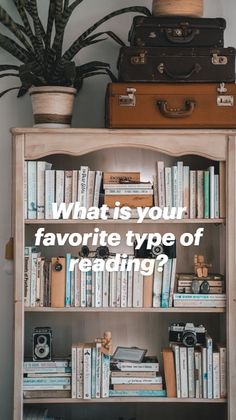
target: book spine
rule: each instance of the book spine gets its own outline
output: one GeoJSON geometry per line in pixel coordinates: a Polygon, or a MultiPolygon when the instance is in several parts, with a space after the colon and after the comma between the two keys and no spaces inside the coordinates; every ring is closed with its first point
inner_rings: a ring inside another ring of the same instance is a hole
{"type": "Polygon", "coordinates": [[[77,358],[77,351],[76,346],[72,346],[71,361],[72,372],[71,383],[71,398],[75,399],[77,395],[76,385],[77,383],[77,364],[76,366],[77,358]]]}
{"type": "Polygon", "coordinates": [[[151,189],[147,188],[135,188],[129,189],[125,188],[119,189],[121,188],[109,188],[105,189],[105,194],[108,195],[147,195],[153,194],[153,192],[151,189]]]}
{"type": "Polygon", "coordinates": [[[75,266],[74,274],[75,280],[75,307],[80,307],[80,292],[81,294],[80,285],[80,271],[77,264],[77,266],[75,266]]]}
{"type": "Polygon", "coordinates": [[[219,175],[215,175],[214,177],[215,191],[215,202],[214,204],[215,218],[219,218],[220,216],[220,208],[219,191],[219,175]]]}
{"type": "Polygon", "coordinates": [[[92,307],[92,270],[91,270],[84,274],[86,274],[86,307],[92,307]]]}
{"type": "Polygon", "coordinates": [[[219,194],[220,204],[220,218],[225,218],[226,216],[226,162],[219,162],[219,190],[220,190],[219,194]]]}
{"type": "MultiPolygon", "coordinates": [[[[75,305],[75,272],[74,270],[70,272],[71,280],[71,289],[70,293],[71,305],[73,308],[75,305]]],[[[71,258],[71,260],[74,260],[74,258],[71,258]]]]}
{"type": "Polygon", "coordinates": [[[202,354],[203,353],[199,352],[199,383],[200,393],[199,398],[203,398],[203,380],[202,365],[203,367],[202,362],[202,354]]]}
{"type": "Polygon", "coordinates": [[[193,347],[190,347],[188,348],[187,349],[188,370],[188,394],[189,398],[194,398],[195,396],[195,386],[194,367],[194,349],[193,347]]]}
{"type": "Polygon", "coordinates": [[[43,307],[44,301],[44,266],[45,262],[44,259],[41,259],[40,264],[40,301],[39,306],[42,307],[43,307]]]}
{"type": "Polygon", "coordinates": [[[133,286],[133,307],[137,308],[138,307],[143,307],[143,277],[141,273],[136,271],[134,271],[133,286]]]}
{"type": "Polygon", "coordinates": [[[121,305],[121,274],[120,269],[117,273],[116,282],[116,307],[120,307],[121,305]]]}
{"type": "Polygon", "coordinates": [[[65,171],[65,202],[67,205],[72,202],[72,171],[65,171]]]}
{"type": "Polygon", "coordinates": [[[214,300],[212,299],[219,300],[224,300],[226,299],[226,295],[224,294],[199,294],[201,295],[195,294],[181,294],[175,293],[174,295],[174,299],[177,300],[197,300],[195,301],[202,300],[214,300]]]}
{"type": "MultiPolygon", "coordinates": [[[[133,295],[133,270],[131,270],[127,272],[127,276],[128,278],[127,283],[128,281],[127,290],[127,307],[130,308],[132,307],[133,295]]],[[[129,257],[129,260],[133,259],[131,258],[133,257],[129,257]]]]}
{"type": "Polygon", "coordinates": [[[191,217],[190,216],[190,175],[190,170],[189,166],[184,166],[183,169],[183,207],[187,208],[186,209],[184,217],[187,218],[191,217]]]}
{"type": "Polygon", "coordinates": [[[99,308],[102,307],[102,300],[103,292],[102,288],[103,280],[103,272],[99,271],[95,273],[95,307],[99,308]]]}
{"type": "Polygon", "coordinates": [[[91,354],[92,350],[91,348],[86,346],[85,348],[84,346],[84,363],[83,367],[84,377],[84,390],[83,395],[84,399],[91,399],[91,354]]]}
{"type": "Polygon", "coordinates": [[[177,166],[173,166],[172,169],[172,205],[173,207],[177,207],[177,166]]]}
{"type": "Polygon", "coordinates": [[[79,178],[80,186],[80,198],[79,200],[81,207],[87,207],[87,197],[88,179],[88,174],[89,168],[86,166],[81,166],[80,171],[80,180],[79,178]]]}
{"type": "Polygon", "coordinates": [[[222,300],[223,301],[217,301],[213,299],[211,300],[188,300],[184,299],[186,300],[174,300],[174,307],[193,307],[218,308],[222,308],[226,307],[226,301],[222,300]]]}
{"type": "Polygon", "coordinates": [[[26,369],[32,369],[34,370],[38,368],[38,369],[47,368],[55,369],[58,368],[66,368],[70,365],[69,364],[68,360],[63,361],[59,360],[61,361],[38,361],[28,361],[23,363],[24,371],[24,373],[26,369]]]}
{"type": "Polygon", "coordinates": [[[181,398],[181,390],[180,373],[180,355],[179,346],[177,345],[173,345],[172,348],[174,352],[175,368],[176,386],[176,390],[177,398],[181,398]]]}
{"type": "Polygon", "coordinates": [[[220,397],[222,398],[226,398],[227,396],[227,351],[225,347],[221,347],[219,348],[220,358],[220,397]]]}
{"type": "Polygon", "coordinates": [[[95,178],[94,194],[93,205],[94,207],[98,207],[99,205],[100,190],[101,186],[102,178],[102,172],[100,171],[96,171],[95,178]]]}
{"type": "Polygon", "coordinates": [[[89,208],[93,206],[94,195],[95,179],[95,171],[90,171],[89,169],[88,174],[88,180],[87,197],[87,208],[89,208]]]}
{"type": "Polygon", "coordinates": [[[92,366],[91,389],[91,397],[92,399],[96,398],[96,349],[95,345],[92,349],[92,366]]]}
{"type": "Polygon", "coordinates": [[[190,172],[190,219],[195,219],[196,217],[196,212],[197,206],[196,208],[197,192],[197,184],[196,175],[196,171],[192,170],[190,172]]]}
{"type": "Polygon", "coordinates": [[[153,289],[153,307],[160,307],[161,305],[161,299],[162,283],[163,273],[159,271],[158,272],[159,265],[159,261],[156,260],[155,263],[154,270],[153,289]]]}
{"type": "Polygon", "coordinates": [[[165,206],[165,177],[164,166],[164,162],[160,161],[158,161],[157,164],[157,171],[158,189],[158,195],[159,207],[163,209],[165,206]]]}
{"type": "Polygon", "coordinates": [[[127,273],[128,272],[124,271],[122,272],[121,273],[121,306],[122,308],[126,308],[127,306],[127,293],[128,285],[127,281],[128,281],[127,277],[127,273]]]}
{"type": "Polygon", "coordinates": [[[153,188],[154,202],[154,206],[156,206],[157,208],[158,204],[158,191],[157,178],[154,174],[153,176],[153,188]]]}
{"type": "Polygon", "coordinates": [[[70,377],[47,377],[39,378],[41,377],[25,378],[27,377],[23,378],[23,384],[26,385],[40,385],[44,386],[51,385],[70,385],[71,380],[70,377]]]}
{"type": "Polygon", "coordinates": [[[36,176],[37,170],[37,166],[36,168],[37,162],[35,161],[28,161],[27,166],[27,181],[28,189],[27,187],[28,195],[28,219],[36,219],[37,217],[37,181],[37,174],[36,176]]]}
{"type": "Polygon", "coordinates": [[[55,176],[56,180],[56,184],[55,189],[56,187],[55,197],[56,204],[59,205],[64,202],[65,181],[65,172],[62,170],[56,170],[55,176]]]}
{"type": "Polygon", "coordinates": [[[148,378],[142,377],[143,378],[135,377],[130,377],[126,376],[128,377],[112,377],[111,379],[111,383],[112,385],[119,384],[162,384],[162,376],[157,376],[152,378],[148,378]]]}
{"type": "Polygon", "coordinates": [[[181,395],[182,398],[188,398],[188,379],[187,360],[187,349],[184,347],[180,347],[180,369],[181,395]]]}
{"type": "Polygon", "coordinates": [[[103,273],[103,279],[102,290],[103,294],[102,303],[102,307],[107,308],[109,305],[109,288],[110,274],[106,269],[103,273]]]}
{"type": "Polygon", "coordinates": [[[213,399],[213,347],[212,338],[209,336],[207,336],[206,339],[207,357],[207,398],[211,399],[212,397],[213,399]]]}
{"type": "Polygon", "coordinates": [[[36,385],[23,385],[23,390],[26,391],[31,391],[35,390],[42,391],[47,391],[56,390],[58,391],[63,390],[71,390],[71,385],[55,385],[51,384],[47,385],[38,384],[36,385]]]}
{"type": "Polygon", "coordinates": [[[194,352],[194,356],[195,374],[195,398],[200,398],[200,374],[199,367],[200,363],[199,358],[200,353],[197,351],[194,352]]]}
{"type": "Polygon", "coordinates": [[[204,215],[204,171],[200,170],[198,170],[197,173],[197,218],[198,218],[202,219],[204,215]]]}
{"type": "Polygon", "coordinates": [[[38,257],[37,260],[36,267],[37,271],[36,280],[36,293],[35,306],[39,307],[40,305],[40,290],[41,284],[40,273],[41,257],[38,257]]]}
{"type": "Polygon", "coordinates": [[[69,253],[67,253],[66,256],[66,286],[65,301],[65,305],[66,307],[70,307],[71,305],[71,272],[69,271],[71,258],[71,254],[69,253]]]}
{"type": "Polygon", "coordinates": [[[110,390],[109,392],[109,396],[112,397],[122,397],[126,396],[133,397],[166,397],[166,391],[164,390],[129,390],[110,390]]]}
{"type": "Polygon", "coordinates": [[[102,354],[102,364],[101,391],[101,397],[103,398],[107,398],[109,397],[109,393],[110,375],[110,356],[105,354],[102,354]]]}
{"type": "Polygon", "coordinates": [[[36,168],[37,178],[36,182],[37,198],[37,219],[44,219],[45,217],[45,162],[39,161],[36,164],[36,168]]]}
{"type": "Polygon", "coordinates": [[[213,398],[215,399],[219,399],[220,397],[220,360],[219,353],[217,352],[213,352],[213,398]]]}
{"type": "Polygon", "coordinates": [[[28,178],[27,174],[28,170],[28,162],[26,161],[24,161],[24,219],[27,219],[28,217],[28,178]]]}
{"type": "Polygon", "coordinates": [[[76,352],[76,363],[77,367],[76,376],[76,398],[78,399],[82,399],[83,397],[83,345],[82,347],[81,345],[77,347],[76,352]]]}
{"type": "Polygon", "coordinates": [[[31,280],[30,299],[30,306],[32,306],[34,307],[36,303],[36,291],[37,273],[37,259],[39,255],[40,254],[36,253],[33,252],[31,256],[31,280]]]}
{"type": "Polygon", "coordinates": [[[176,258],[173,258],[172,260],[171,277],[170,285],[169,302],[169,307],[172,307],[173,305],[173,299],[175,287],[176,277],[176,258]]]}
{"type": "Polygon", "coordinates": [[[72,191],[71,202],[74,203],[77,201],[78,185],[78,172],[77,170],[73,170],[72,173],[72,191]]]}
{"type": "Polygon", "coordinates": [[[168,308],[169,306],[169,301],[170,287],[171,275],[172,261],[170,258],[164,266],[163,273],[162,293],[161,302],[161,307],[164,308],[168,308]]]}
{"type": "Polygon", "coordinates": [[[182,161],[178,161],[177,164],[177,207],[183,207],[183,163],[182,161]]]}
{"type": "Polygon", "coordinates": [[[119,362],[117,367],[122,371],[127,372],[127,371],[146,372],[159,372],[159,363],[135,363],[123,362],[119,362]]]}
{"type": "Polygon", "coordinates": [[[55,170],[46,170],[45,173],[45,219],[53,219],[52,207],[52,203],[56,202],[55,201],[55,170]]]}
{"type": "Polygon", "coordinates": [[[31,257],[27,255],[25,255],[24,258],[24,303],[26,307],[28,307],[30,306],[30,302],[31,284],[31,257]]]}
{"type": "Polygon", "coordinates": [[[117,274],[115,271],[110,273],[110,288],[109,299],[109,303],[110,307],[116,307],[117,305],[116,297],[117,293],[117,274]]]}
{"type": "Polygon", "coordinates": [[[101,396],[101,383],[102,365],[102,360],[101,347],[101,343],[96,343],[96,398],[100,398],[101,396]]]}
{"type": "Polygon", "coordinates": [[[204,171],[204,218],[209,219],[210,215],[210,184],[209,171],[204,171]]]}
{"type": "Polygon", "coordinates": [[[86,307],[86,283],[87,277],[86,272],[81,271],[81,307],[86,307]]]}
{"type": "Polygon", "coordinates": [[[208,170],[209,170],[210,184],[210,218],[213,219],[215,218],[215,183],[214,174],[215,170],[214,166],[210,166],[208,170]]]}
{"type": "Polygon", "coordinates": [[[172,180],[171,169],[170,167],[166,167],[165,170],[165,194],[166,200],[165,204],[168,209],[171,209],[172,207],[172,180]]]}

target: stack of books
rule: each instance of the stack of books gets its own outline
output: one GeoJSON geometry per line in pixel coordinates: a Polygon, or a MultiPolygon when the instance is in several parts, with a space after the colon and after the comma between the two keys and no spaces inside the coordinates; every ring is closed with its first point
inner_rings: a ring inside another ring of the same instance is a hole
{"type": "Polygon", "coordinates": [[[191,170],[189,166],[184,166],[183,161],[178,161],[173,167],[165,167],[164,161],[158,161],[156,167],[156,174],[153,178],[154,194],[154,205],[162,208],[167,207],[170,209],[173,207],[186,207],[185,218],[195,219],[196,218],[204,219],[225,217],[223,205],[223,201],[225,192],[223,189],[224,177],[224,166],[220,164],[220,177],[214,166],[210,166],[207,170],[191,170]]]}
{"type": "Polygon", "coordinates": [[[110,355],[102,353],[102,345],[99,341],[94,343],[85,343],[77,344],[72,346],[72,354],[71,358],[72,368],[72,380],[71,397],[74,399],[82,399],[109,398],[110,363],[110,355]]]}
{"type": "Polygon", "coordinates": [[[174,294],[174,307],[190,307],[217,308],[222,308],[226,307],[226,294],[220,294],[222,293],[216,294],[181,294],[178,293],[174,294]]]}
{"type": "Polygon", "coordinates": [[[114,208],[117,202],[119,202],[121,206],[129,206],[130,208],[141,207],[153,207],[153,188],[151,182],[144,182],[146,183],[140,181],[140,173],[138,172],[136,173],[104,173],[103,187],[105,195],[104,198],[104,203],[110,208],[114,208]]]}
{"type": "Polygon", "coordinates": [[[192,284],[193,280],[197,280],[199,282],[199,286],[201,286],[203,282],[203,281],[207,281],[209,285],[209,294],[221,294],[225,292],[225,283],[224,276],[220,274],[208,274],[208,276],[204,278],[199,278],[194,275],[195,274],[184,273],[180,273],[176,275],[176,279],[177,293],[181,293],[182,294],[184,293],[191,294],[192,290],[192,284]]]}
{"type": "Polygon", "coordinates": [[[45,361],[24,361],[23,372],[24,373],[23,384],[24,398],[69,398],[71,393],[71,368],[69,360],[65,360],[45,361]]]}
{"type": "Polygon", "coordinates": [[[163,381],[159,369],[159,364],[156,357],[146,357],[142,363],[122,362],[111,362],[111,382],[110,397],[135,396],[141,396],[166,397],[166,392],[163,388],[163,381]]]}
{"type": "Polygon", "coordinates": [[[211,337],[207,336],[205,346],[190,347],[186,347],[172,343],[171,348],[163,349],[163,355],[165,379],[168,397],[187,398],[198,398],[213,399],[226,398],[227,394],[226,371],[226,348],[219,345],[215,351],[213,347],[213,341],[211,337]]]}

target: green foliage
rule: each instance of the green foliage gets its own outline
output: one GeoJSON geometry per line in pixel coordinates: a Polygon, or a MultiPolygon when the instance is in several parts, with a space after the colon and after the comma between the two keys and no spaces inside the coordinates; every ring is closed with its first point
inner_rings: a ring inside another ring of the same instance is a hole
{"type": "Polygon", "coordinates": [[[150,11],[146,8],[137,6],[120,9],[113,12],[98,21],[79,36],[77,38],[67,50],[63,52],[63,45],[65,32],[70,18],[75,10],[84,0],[48,0],[48,16],[45,28],[39,16],[38,9],[37,0],[10,0],[14,2],[20,22],[15,21],[7,12],[4,8],[0,6],[0,23],[13,35],[14,39],[4,34],[0,33],[0,47],[10,54],[20,62],[20,65],[0,65],[0,79],[4,77],[19,77],[21,85],[6,90],[0,93],[0,97],[12,90],[18,90],[18,97],[23,96],[31,86],[43,86],[47,85],[60,86],[73,86],[79,91],[82,86],[84,79],[99,75],[107,75],[115,82],[115,77],[111,72],[109,64],[101,61],[91,61],[82,65],[77,65],[73,60],[80,50],[86,47],[103,41],[109,37],[119,44],[124,45],[118,36],[111,31],[95,32],[97,28],[107,21],[116,16],[126,13],[132,12],[150,15],[150,11]]]}

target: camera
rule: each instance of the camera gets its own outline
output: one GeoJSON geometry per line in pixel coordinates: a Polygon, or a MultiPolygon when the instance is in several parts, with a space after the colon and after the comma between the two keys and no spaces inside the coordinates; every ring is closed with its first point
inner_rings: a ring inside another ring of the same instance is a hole
{"type": "Polygon", "coordinates": [[[206,336],[207,331],[203,325],[196,326],[195,327],[193,323],[188,323],[184,324],[181,323],[177,324],[172,324],[169,328],[169,341],[172,342],[180,343],[187,347],[193,347],[197,345],[203,345],[205,344],[206,336]]]}
{"type": "Polygon", "coordinates": [[[165,254],[166,255],[171,259],[176,258],[176,240],[174,244],[170,246],[166,246],[162,244],[152,246],[152,248],[151,249],[147,249],[147,240],[145,240],[142,244],[140,248],[141,249],[136,249],[137,243],[137,241],[134,242],[134,256],[137,258],[155,258],[159,255],[165,254]]]}
{"type": "Polygon", "coordinates": [[[52,332],[51,328],[47,327],[40,327],[34,329],[33,338],[33,359],[34,361],[43,360],[51,360],[52,356],[52,332]]]}

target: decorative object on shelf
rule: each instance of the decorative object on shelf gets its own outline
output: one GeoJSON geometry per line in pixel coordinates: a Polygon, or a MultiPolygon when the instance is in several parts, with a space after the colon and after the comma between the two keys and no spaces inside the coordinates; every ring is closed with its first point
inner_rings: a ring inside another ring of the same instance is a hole
{"type": "Polygon", "coordinates": [[[51,360],[52,354],[52,332],[51,328],[47,327],[39,327],[34,329],[33,338],[33,359],[34,361],[43,360],[51,360]]]}
{"type": "Polygon", "coordinates": [[[194,259],[195,275],[199,278],[204,278],[208,277],[208,268],[213,266],[210,264],[205,263],[205,259],[204,256],[200,255],[196,255],[195,254],[194,259]]]}
{"type": "Polygon", "coordinates": [[[204,11],[203,0],[153,0],[152,8],[152,12],[154,16],[181,16],[198,17],[202,17],[204,11]]]}
{"type": "Polygon", "coordinates": [[[112,335],[110,331],[105,331],[103,336],[102,338],[98,338],[94,341],[97,343],[101,343],[101,353],[105,354],[106,355],[112,355],[112,335]]]}
{"type": "Polygon", "coordinates": [[[53,0],[49,2],[47,26],[44,27],[38,11],[37,0],[31,2],[19,0],[14,2],[22,23],[17,23],[4,8],[0,6],[0,23],[8,29],[16,38],[15,40],[0,32],[0,46],[20,62],[20,65],[10,64],[0,66],[0,77],[16,77],[20,79],[21,85],[3,91],[0,96],[12,90],[18,90],[18,97],[23,96],[32,87],[38,88],[30,91],[33,99],[33,109],[35,116],[35,125],[40,126],[44,124],[54,126],[58,124],[63,127],[70,126],[74,95],[81,89],[84,79],[94,76],[107,74],[112,80],[116,80],[110,69],[110,65],[101,61],[91,61],[82,65],[76,65],[74,58],[82,49],[90,45],[105,41],[104,35],[106,35],[121,45],[125,45],[111,30],[93,33],[100,25],[114,17],[129,12],[136,12],[150,16],[150,11],[145,7],[129,7],[117,10],[105,16],[85,31],[71,44],[67,50],[63,51],[64,36],[70,17],[83,0],[74,0],[70,5],[68,1],[63,3],[53,0]],[[62,100],[63,91],[65,91],[65,99],[62,100]]]}
{"type": "Polygon", "coordinates": [[[169,327],[169,341],[173,343],[180,343],[187,347],[190,347],[195,346],[199,344],[204,345],[205,343],[206,335],[207,331],[203,325],[196,326],[192,323],[188,323],[184,324],[180,323],[181,324],[174,324],[169,327]]]}

